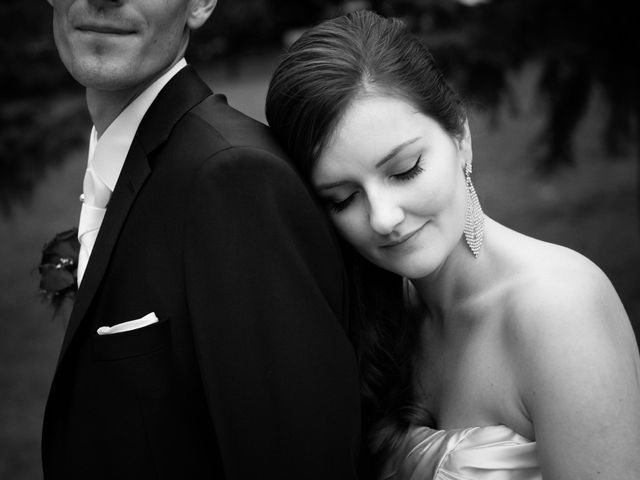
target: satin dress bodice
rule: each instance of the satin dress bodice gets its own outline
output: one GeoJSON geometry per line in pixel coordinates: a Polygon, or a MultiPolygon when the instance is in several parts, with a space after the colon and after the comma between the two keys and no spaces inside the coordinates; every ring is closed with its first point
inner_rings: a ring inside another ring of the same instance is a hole
{"type": "Polygon", "coordinates": [[[388,480],[542,480],[536,449],[536,442],[529,440],[503,425],[446,430],[435,430],[427,427],[417,426],[411,428],[386,463],[380,479],[388,480]]]}

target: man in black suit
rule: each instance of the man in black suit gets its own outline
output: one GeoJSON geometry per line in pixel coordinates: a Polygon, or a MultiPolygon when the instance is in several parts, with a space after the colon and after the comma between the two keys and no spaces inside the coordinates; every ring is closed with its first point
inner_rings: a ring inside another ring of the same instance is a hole
{"type": "Polygon", "coordinates": [[[346,304],[342,268],[335,240],[320,210],[263,125],[230,108],[223,95],[214,95],[183,58],[191,30],[205,23],[215,6],[215,0],[49,0],[54,8],[54,33],[60,56],[71,74],[87,89],[87,101],[93,124],[80,227],[79,287],[45,411],[42,446],[44,479],[197,479],[354,479],[360,427],[357,363],[343,327],[346,304]]]}

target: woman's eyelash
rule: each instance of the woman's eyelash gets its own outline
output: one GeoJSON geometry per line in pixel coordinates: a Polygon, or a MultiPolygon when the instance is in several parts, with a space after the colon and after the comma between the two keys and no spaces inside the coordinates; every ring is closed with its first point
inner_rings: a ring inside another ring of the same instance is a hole
{"type": "Polygon", "coordinates": [[[423,168],[420,166],[421,154],[417,159],[415,164],[407,171],[392,175],[392,177],[398,179],[402,181],[407,181],[413,179],[423,171],[423,168]]]}
{"type": "MultiPolygon", "coordinates": [[[[356,191],[343,200],[339,201],[335,201],[327,198],[324,203],[327,205],[327,209],[332,213],[339,213],[348,207],[355,197],[357,193],[356,191]]],[[[420,155],[413,166],[409,169],[407,171],[392,175],[392,177],[401,181],[407,181],[412,179],[424,171],[420,165],[421,155],[420,155]]]]}
{"type": "Polygon", "coordinates": [[[338,213],[345,209],[351,202],[354,198],[357,192],[354,192],[345,199],[341,201],[326,200],[327,207],[331,213],[338,213]]]}

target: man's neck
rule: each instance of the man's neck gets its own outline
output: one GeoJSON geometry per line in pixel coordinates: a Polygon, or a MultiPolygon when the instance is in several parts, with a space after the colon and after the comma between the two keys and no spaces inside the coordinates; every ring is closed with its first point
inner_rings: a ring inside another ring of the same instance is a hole
{"type": "Polygon", "coordinates": [[[89,112],[99,138],[127,106],[146,90],[147,88],[168,71],[184,57],[181,53],[173,62],[154,76],[146,81],[134,86],[125,89],[110,91],[87,88],[86,93],[86,99],[89,112]]]}
{"type": "Polygon", "coordinates": [[[96,129],[99,138],[124,109],[138,96],[144,91],[151,82],[136,86],[134,89],[114,91],[105,91],[88,88],[86,92],[86,100],[91,119],[96,129]]]}

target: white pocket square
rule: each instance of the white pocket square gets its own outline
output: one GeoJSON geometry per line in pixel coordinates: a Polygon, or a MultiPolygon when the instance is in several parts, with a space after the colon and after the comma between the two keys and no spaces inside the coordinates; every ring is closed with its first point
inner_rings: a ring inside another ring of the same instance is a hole
{"type": "Polygon", "coordinates": [[[157,317],[153,311],[143,317],[138,319],[133,320],[114,325],[110,327],[106,326],[99,327],[97,330],[98,335],[107,335],[129,331],[142,328],[155,323],[159,321],[157,317]]]}

